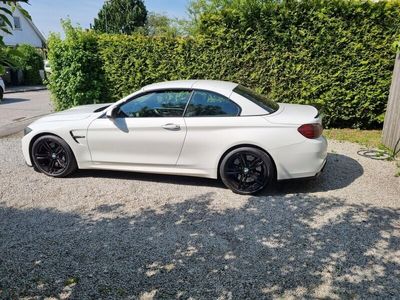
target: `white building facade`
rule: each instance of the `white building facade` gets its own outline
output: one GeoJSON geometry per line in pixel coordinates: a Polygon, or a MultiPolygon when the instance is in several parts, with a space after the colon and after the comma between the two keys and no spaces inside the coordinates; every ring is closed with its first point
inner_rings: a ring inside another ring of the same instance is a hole
{"type": "MultiPolygon", "coordinates": [[[[34,47],[39,48],[45,48],[46,41],[43,35],[30,19],[24,16],[24,15],[17,7],[11,16],[7,16],[13,26],[10,30],[12,34],[9,34],[4,32],[0,32],[0,34],[3,38],[4,43],[8,46],[14,46],[22,44],[28,44],[34,47]]],[[[0,6],[6,6],[0,1],[0,6]]]]}

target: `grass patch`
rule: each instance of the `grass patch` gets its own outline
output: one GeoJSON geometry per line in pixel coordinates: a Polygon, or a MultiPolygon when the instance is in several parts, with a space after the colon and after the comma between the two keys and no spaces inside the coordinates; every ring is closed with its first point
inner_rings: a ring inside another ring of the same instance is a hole
{"type": "Polygon", "coordinates": [[[366,146],[370,148],[374,148],[385,149],[381,141],[382,134],[382,130],[370,130],[348,129],[325,129],[323,134],[326,138],[341,141],[346,141],[360,144],[366,146]]]}

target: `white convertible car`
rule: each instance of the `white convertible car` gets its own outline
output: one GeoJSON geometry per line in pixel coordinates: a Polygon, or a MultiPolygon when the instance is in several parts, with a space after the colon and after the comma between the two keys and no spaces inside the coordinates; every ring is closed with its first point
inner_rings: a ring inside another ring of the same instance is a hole
{"type": "Polygon", "coordinates": [[[22,142],[23,155],[28,165],[47,175],[55,177],[65,177],[77,169],[100,169],[184,175],[214,178],[221,178],[225,185],[238,194],[252,194],[264,189],[272,179],[280,180],[315,176],[320,173],[326,162],[327,150],[327,141],[322,135],[321,117],[313,106],[276,103],[242,86],[232,82],[201,80],[188,80],[158,83],[149,85],[113,104],[98,104],[81,106],[49,115],[38,120],[27,127],[22,142]]]}

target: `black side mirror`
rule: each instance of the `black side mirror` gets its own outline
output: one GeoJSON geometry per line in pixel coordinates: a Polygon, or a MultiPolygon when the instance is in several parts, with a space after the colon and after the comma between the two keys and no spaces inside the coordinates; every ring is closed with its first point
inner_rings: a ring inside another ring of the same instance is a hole
{"type": "Polygon", "coordinates": [[[111,119],[115,119],[117,117],[118,107],[113,107],[112,109],[108,110],[106,114],[107,118],[111,119]]]}

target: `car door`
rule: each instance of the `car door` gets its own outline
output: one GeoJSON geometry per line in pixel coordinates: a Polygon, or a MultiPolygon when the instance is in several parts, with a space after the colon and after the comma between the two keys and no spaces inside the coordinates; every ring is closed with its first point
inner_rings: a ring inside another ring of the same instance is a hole
{"type": "Polygon", "coordinates": [[[175,165],[180,154],[186,133],[186,127],[183,115],[186,105],[192,92],[188,90],[163,90],[148,92],[136,96],[119,106],[115,118],[100,117],[90,124],[88,130],[88,143],[93,163],[98,164],[141,165],[162,165],[166,166],[175,165]]]}
{"type": "Polygon", "coordinates": [[[209,91],[195,90],[187,107],[185,114],[185,120],[187,132],[185,143],[178,161],[178,165],[182,167],[203,170],[208,173],[210,169],[215,168],[216,162],[219,158],[220,152],[226,150],[227,145],[231,144],[233,140],[239,139],[237,136],[241,129],[247,126],[245,118],[238,117],[242,109],[236,103],[222,95],[209,91]]]}

